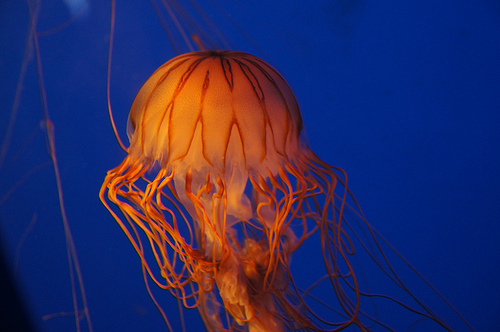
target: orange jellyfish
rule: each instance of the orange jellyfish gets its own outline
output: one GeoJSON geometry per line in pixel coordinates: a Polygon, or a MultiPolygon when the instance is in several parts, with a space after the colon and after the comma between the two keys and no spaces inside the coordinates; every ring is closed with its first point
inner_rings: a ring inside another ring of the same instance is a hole
{"type": "MultiPolygon", "coordinates": [[[[139,255],[145,272],[158,286],[168,291],[186,307],[198,309],[208,330],[279,331],[303,329],[310,330],[339,330],[353,325],[366,330],[378,325],[388,327],[386,322],[362,309],[362,301],[378,297],[390,301],[446,328],[445,324],[414,297],[419,309],[414,309],[395,299],[361,290],[359,277],[355,272],[352,256],[355,251],[350,233],[355,225],[347,223],[344,215],[348,213],[358,218],[376,247],[378,243],[347,188],[344,172],[325,163],[312,152],[305,141],[300,111],[293,93],[281,75],[263,60],[245,53],[229,51],[204,51],[181,55],[169,61],[156,70],[140,90],[131,108],[127,130],[130,141],[127,156],[119,166],[108,172],[100,192],[101,200],[119,224],[139,255]],[[316,284],[306,289],[293,277],[292,258],[305,244],[315,246],[324,266],[316,284]],[[323,312],[313,302],[321,302],[312,293],[319,284],[328,286],[328,298],[336,298],[336,310],[325,303],[323,312]]],[[[384,255],[372,257],[400,289],[404,287],[385,262],[384,255]]]]}

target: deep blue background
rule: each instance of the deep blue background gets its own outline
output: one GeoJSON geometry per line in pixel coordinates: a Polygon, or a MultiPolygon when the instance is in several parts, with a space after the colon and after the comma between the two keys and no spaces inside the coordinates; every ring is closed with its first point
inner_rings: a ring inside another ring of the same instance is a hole
{"type": "MultiPolygon", "coordinates": [[[[211,17],[232,48],[257,54],[279,70],[291,85],[299,102],[311,148],[327,162],[346,169],[350,184],[369,221],[459,309],[478,331],[500,330],[500,286],[497,279],[500,271],[500,130],[500,4],[491,0],[464,1],[426,0],[415,2],[354,0],[298,2],[257,0],[251,4],[227,2],[220,5],[228,14],[202,2],[203,12],[211,17]],[[245,35],[230,23],[235,20],[245,35]]],[[[163,327],[162,321],[145,290],[136,253],[98,199],[98,191],[107,170],[118,165],[125,156],[114,139],[107,115],[106,96],[106,68],[111,4],[94,0],[74,23],[39,39],[49,113],[55,127],[55,140],[67,212],[79,256],[95,331],[136,331],[163,327]]],[[[6,159],[0,170],[0,227],[3,246],[36,325],[43,331],[73,330],[71,316],[42,321],[44,315],[73,310],[66,251],[53,170],[50,164],[35,168],[48,161],[35,63],[32,59],[28,66],[19,107],[6,159]],[[28,177],[15,187],[27,173],[28,177]]],[[[110,99],[123,140],[129,107],[140,86],[159,65],[175,55],[148,1],[118,3],[110,99]]],[[[23,60],[29,24],[27,5],[22,1],[1,1],[0,12],[0,135],[4,139],[23,60]]],[[[67,6],[56,1],[43,1],[37,31],[44,31],[58,26],[71,17],[67,6]]],[[[159,300],[168,303],[168,295],[159,300]]]]}

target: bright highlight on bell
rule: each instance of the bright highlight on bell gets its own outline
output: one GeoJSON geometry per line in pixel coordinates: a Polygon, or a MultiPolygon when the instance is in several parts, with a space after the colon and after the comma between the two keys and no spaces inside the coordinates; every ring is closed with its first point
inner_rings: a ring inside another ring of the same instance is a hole
{"type": "MultiPolygon", "coordinates": [[[[354,324],[364,330],[377,324],[384,325],[377,317],[368,315],[361,308],[362,299],[379,296],[362,291],[351,260],[355,250],[350,234],[351,225],[343,217],[348,208],[362,225],[373,243],[378,243],[346,186],[345,173],[320,160],[309,148],[302,136],[302,119],[293,93],[279,73],[261,59],[245,53],[228,51],[206,51],[181,55],[169,61],[156,70],[139,92],[130,111],[128,133],[130,144],[127,157],[119,166],[108,172],[100,193],[101,199],[131,241],[151,279],[181,301],[186,308],[198,308],[208,330],[279,331],[303,329],[320,330],[338,330],[354,324]],[[291,259],[304,243],[314,238],[324,265],[323,274],[316,285],[301,286],[297,284],[291,271],[291,259]],[[311,306],[312,293],[319,284],[327,284],[338,309],[322,315],[311,306]],[[116,213],[108,202],[112,202],[120,209],[122,216],[116,213]]],[[[441,325],[445,325],[425,307],[416,305],[415,313],[441,325]]],[[[385,273],[391,274],[391,268],[379,263],[375,254],[373,259],[385,273]]]]}

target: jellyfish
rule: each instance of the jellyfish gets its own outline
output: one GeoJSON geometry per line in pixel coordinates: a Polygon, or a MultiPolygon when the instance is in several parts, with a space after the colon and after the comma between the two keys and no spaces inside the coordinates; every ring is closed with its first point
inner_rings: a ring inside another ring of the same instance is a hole
{"type": "MultiPolygon", "coordinates": [[[[349,234],[345,214],[348,209],[364,222],[364,217],[348,191],[344,172],[323,162],[309,147],[304,136],[303,125],[297,101],[285,80],[274,68],[256,56],[236,51],[200,51],[180,55],[165,63],[154,72],[137,94],[130,111],[127,131],[130,142],[128,154],[120,165],[108,172],[100,192],[100,198],[127,236],[138,254],[147,275],[161,288],[167,290],[187,308],[198,308],[207,330],[280,331],[304,329],[317,330],[339,330],[352,325],[366,330],[373,324],[387,325],[376,317],[367,315],[361,305],[361,297],[378,296],[362,292],[352,259],[355,249],[349,234]],[[323,276],[317,282],[329,284],[331,296],[337,299],[339,311],[321,317],[310,307],[309,290],[297,284],[291,269],[293,255],[314,236],[324,264],[323,276]]],[[[424,306],[418,314],[446,327],[445,323],[424,306]]]]}

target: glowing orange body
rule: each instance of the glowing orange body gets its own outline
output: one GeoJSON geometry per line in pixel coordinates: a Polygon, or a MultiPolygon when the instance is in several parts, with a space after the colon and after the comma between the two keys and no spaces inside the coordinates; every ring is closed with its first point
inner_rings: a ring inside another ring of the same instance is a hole
{"type": "MultiPolygon", "coordinates": [[[[302,120],[294,95],[281,75],[264,61],[246,53],[226,51],[207,51],[180,55],[161,66],[148,80],[137,95],[130,112],[128,131],[130,142],[127,157],[118,167],[108,172],[100,193],[101,199],[133,244],[150,276],[158,286],[168,290],[188,308],[198,308],[208,330],[280,331],[297,329],[338,330],[354,324],[366,330],[360,305],[362,296],[373,296],[361,291],[349,256],[355,253],[349,231],[358,236],[344,218],[344,209],[349,208],[376,245],[376,240],[347,188],[344,172],[323,162],[309,149],[302,136],[302,120]],[[319,235],[317,256],[322,256],[325,270],[316,283],[304,291],[297,286],[290,270],[291,255],[310,237],[319,235]],[[319,317],[310,306],[311,290],[324,282],[330,284],[330,298],[338,298],[337,309],[333,309],[324,317],[319,317]],[[120,209],[124,218],[118,217],[105,198],[106,190],[108,199],[120,209]],[[153,255],[146,254],[144,235],[149,243],[153,255]],[[155,176],[150,180],[145,174],[152,169],[155,176]],[[345,203],[350,197],[352,206],[345,203]],[[151,265],[152,256],[157,266],[151,265]]],[[[385,273],[389,274],[376,257],[371,256],[385,273]]],[[[441,324],[438,318],[414,311],[441,324]]],[[[366,314],[369,322],[378,321],[366,314]]]]}

